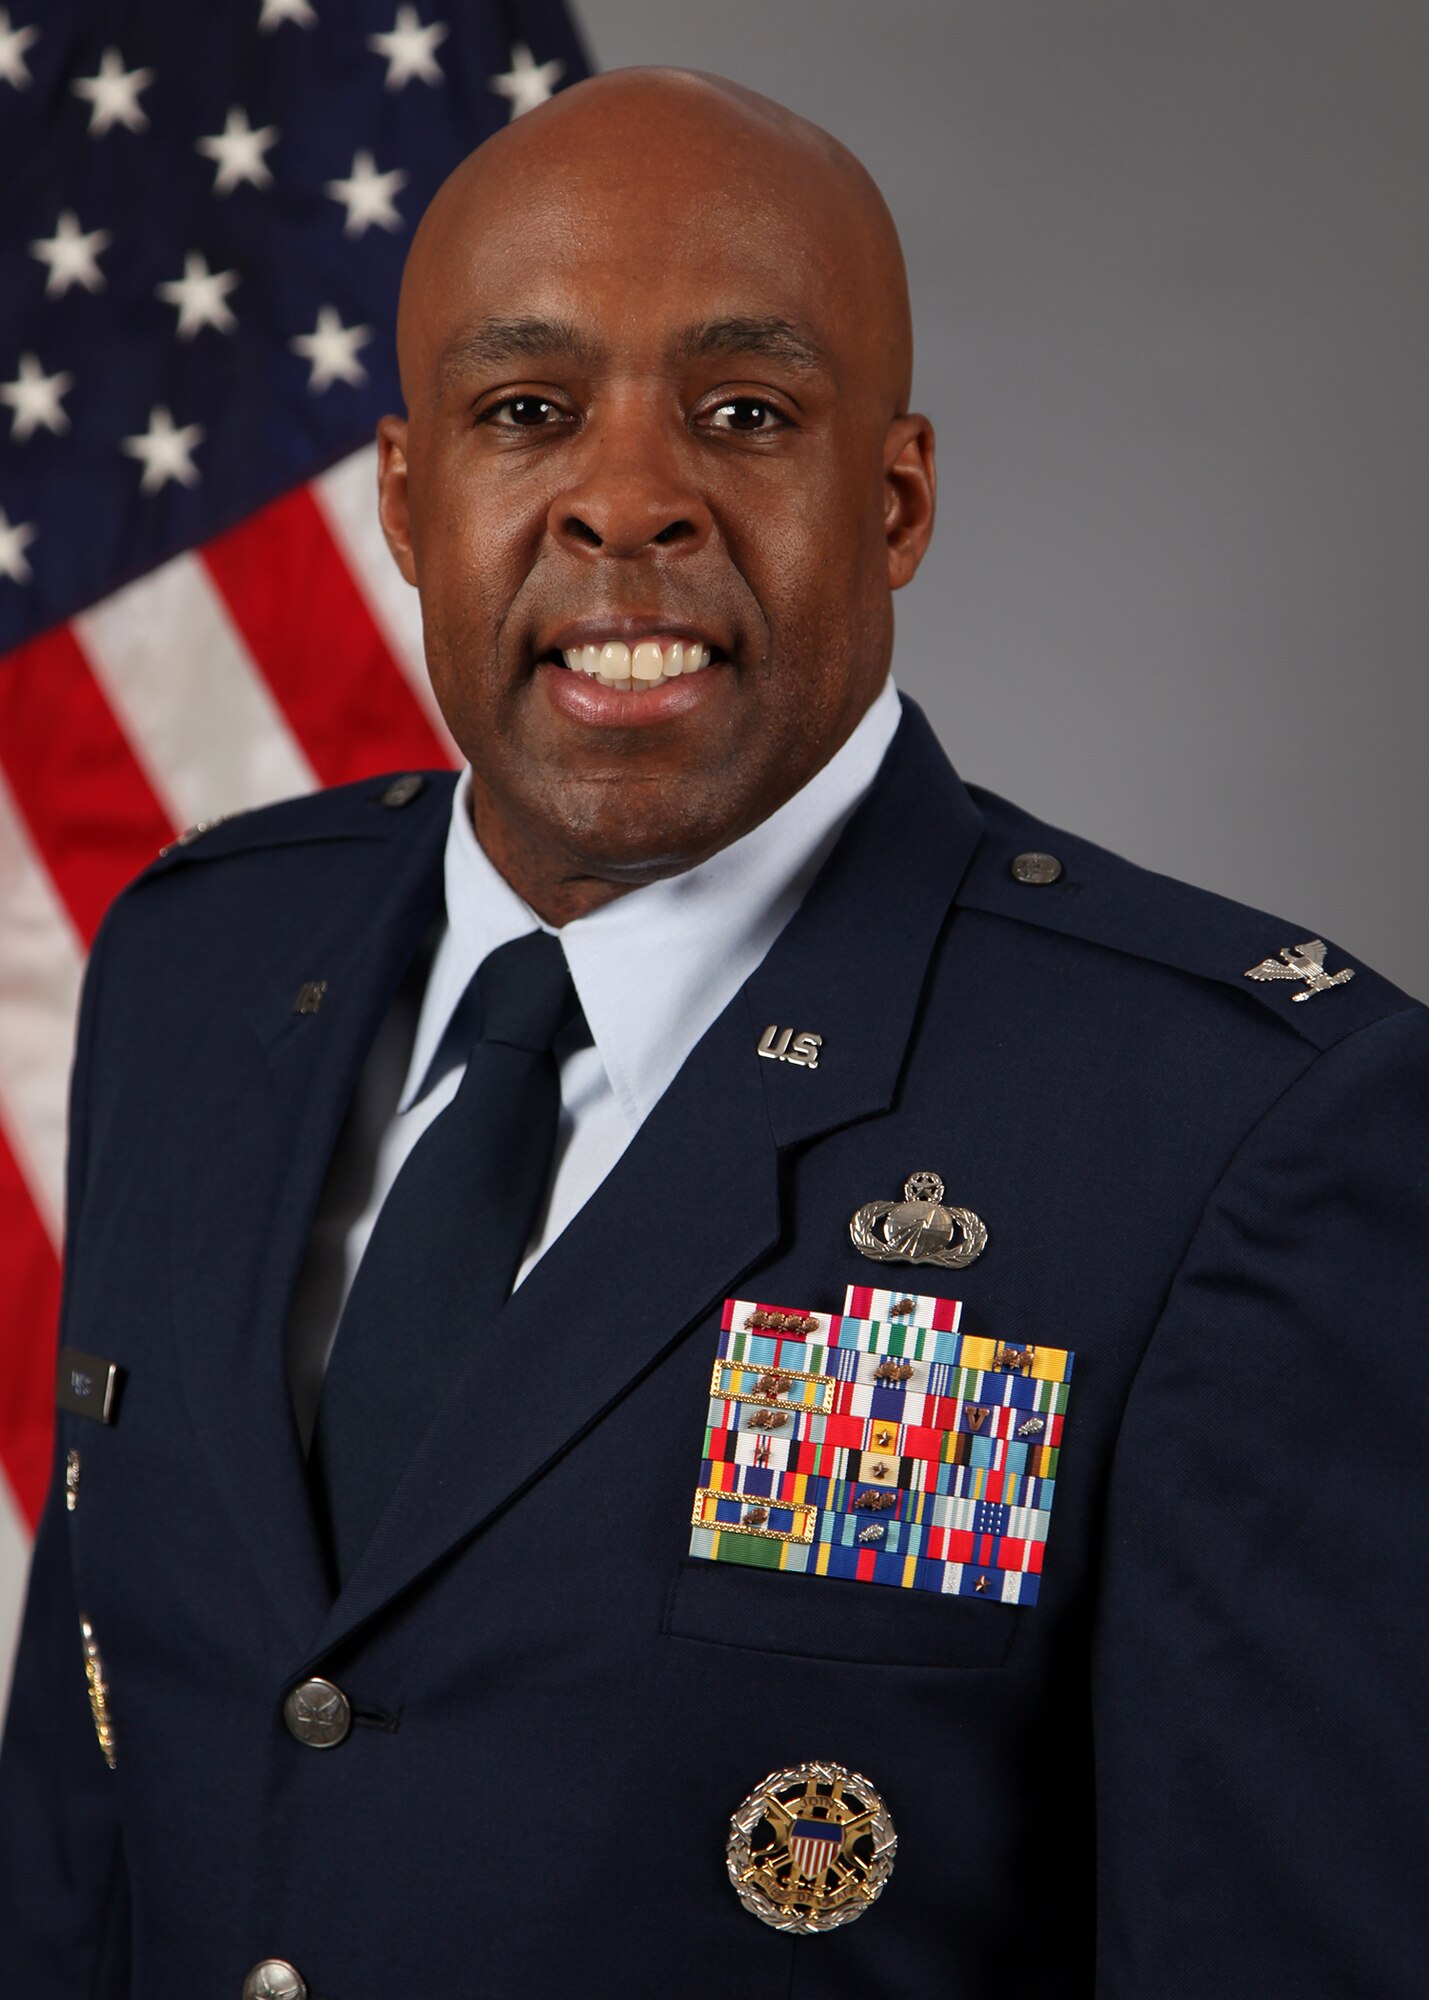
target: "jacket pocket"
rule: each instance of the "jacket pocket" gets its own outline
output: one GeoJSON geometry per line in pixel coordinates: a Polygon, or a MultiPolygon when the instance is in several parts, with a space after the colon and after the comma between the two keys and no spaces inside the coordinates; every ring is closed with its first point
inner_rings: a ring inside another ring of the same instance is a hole
{"type": "Polygon", "coordinates": [[[863,1664],[968,1670],[1001,1668],[1023,1611],[1011,1605],[710,1561],[698,1557],[681,1560],[666,1600],[662,1631],[672,1638],[757,1652],[863,1664]]]}

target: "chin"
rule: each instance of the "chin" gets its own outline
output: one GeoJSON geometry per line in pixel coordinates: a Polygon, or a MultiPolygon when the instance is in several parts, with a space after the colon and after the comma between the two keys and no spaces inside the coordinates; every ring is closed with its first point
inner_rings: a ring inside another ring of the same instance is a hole
{"type": "Polygon", "coordinates": [[[745,817],[730,811],[728,801],[721,802],[723,809],[692,811],[686,790],[657,803],[650,796],[654,783],[598,781],[590,786],[573,783],[565,788],[560,804],[559,825],[545,824],[576,861],[581,871],[631,886],[668,876],[697,864],[745,830],[745,817]],[[584,812],[579,807],[580,795],[588,790],[595,793],[584,812]],[[620,801],[612,812],[612,790],[620,801]]]}

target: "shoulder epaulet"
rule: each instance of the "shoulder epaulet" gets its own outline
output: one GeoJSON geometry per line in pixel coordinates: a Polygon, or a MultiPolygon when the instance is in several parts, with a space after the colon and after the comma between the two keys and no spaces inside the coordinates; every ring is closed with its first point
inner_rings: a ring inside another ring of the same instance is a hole
{"type": "Polygon", "coordinates": [[[1137,866],[1112,852],[1043,823],[990,792],[968,787],[984,817],[984,839],[957,892],[957,904],[1058,933],[1227,986],[1322,1050],[1382,1017],[1419,1004],[1377,973],[1310,929],[1137,866]]]}
{"type": "Polygon", "coordinates": [[[457,773],[431,771],[389,774],[280,801],[250,810],[221,815],[193,824],[164,846],[139,880],[147,880],[190,862],[208,862],[234,854],[313,841],[390,837],[397,829],[395,815],[419,801],[438,812],[447,810],[457,773]]]}

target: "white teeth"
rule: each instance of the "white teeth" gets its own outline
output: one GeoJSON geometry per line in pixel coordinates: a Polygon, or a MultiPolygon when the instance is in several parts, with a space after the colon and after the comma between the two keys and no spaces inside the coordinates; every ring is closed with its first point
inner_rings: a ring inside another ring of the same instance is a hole
{"type": "Polygon", "coordinates": [[[665,646],[653,641],[642,641],[632,649],[621,641],[610,641],[602,645],[590,644],[564,649],[562,656],[568,668],[599,680],[601,684],[626,692],[648,690],[680,675],[699,671],[710,663],[710,648],[697,642],[674,642],[665,646]]]}

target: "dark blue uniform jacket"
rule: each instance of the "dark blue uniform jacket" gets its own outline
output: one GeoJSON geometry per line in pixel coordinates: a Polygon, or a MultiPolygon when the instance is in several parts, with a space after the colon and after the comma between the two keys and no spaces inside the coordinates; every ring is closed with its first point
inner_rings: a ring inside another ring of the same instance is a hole
{"type": "MultiPolygon", "coordinates": [[[[317,2000],[514,2000],[526,1996],[771,2000],[1421,2000],[1427,1988],[1424,1458],[1429,1286],[1429,1014],[1365,967],[1328,992],[1243,977],[1305,930],[1142,871],[961,782],[910,708],[877,784],[769,957],[700,1043],[622,1159],[467,1358],[341,1595],[327,1588],[284,1376],[284,1319],[324,1172],[359,1067],[403,971],[440,908],[450,776],[397,807],[363,784],[241,817],[155,864],[107,919],[88,974],[74,1079],[64,1340],[124,1369],[117,1422],[60,1415],[56,1489],[40,1533],[0,1780],[0,1983],[39,2000],[236,2000],[255,1960],[289,1959],[317,2000]],[[688,1558],[720,1305],[727,1295],[837,1311],[849,1284],[899,1284],[964,1300],[963,1330],[1076,1351],[1039,1602],[1024,1606],[688,1558]],[[725,1876],[729,1815],[767,1772],[821,1758],[865,1773],[889,1807],[900,1845],[883,1898],[842,1931],[791,1939],[745,1912],[725,1876]],[[987,1251],[962,1272],[871,1265],[850,1243],[849,1217],[926,1169],[989,1226],[987,1251]],[[348,1740],[319,1754],[284,1728],[284,1693],[309,1672],[337,1682],[357,1712],[348,1740]],[[101,1647],[116,1740],[113,1771],[98,1750],[82,1672],[80,1618],[101,1647]],[[823,1036],[816,1070],[758,1058],[769,1023],[823,1036]],[[1055,853],[1061,878],[1031,886],[1009,871],[1024,850],[1055,853]],[[328,982],[317,1013],[293,1011],[302,983],[328,982]],[[82,1454],[76,1507],[65,1506],[63,1465],[82,1454]]],[[[420,1328],[392,1327],[392,1369],[420,1328]]]]}

